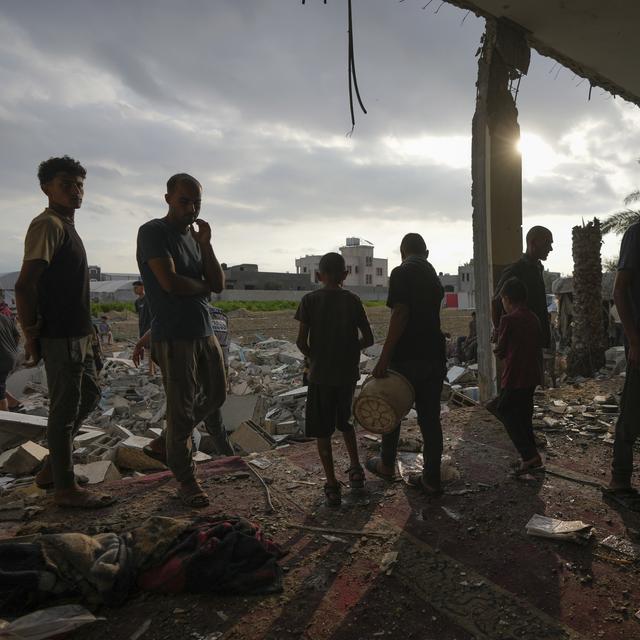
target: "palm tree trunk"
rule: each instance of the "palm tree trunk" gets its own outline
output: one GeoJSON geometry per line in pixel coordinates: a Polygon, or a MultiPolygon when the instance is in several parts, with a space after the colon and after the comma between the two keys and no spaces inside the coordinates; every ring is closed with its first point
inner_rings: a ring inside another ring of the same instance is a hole
{"type": "Polygon", "coordinates": [[[570,376],[590,377],[604,366],[606,346],[604,332],[602,294],[602,268],[600,251],[602,242],[602,235],[599,221],[595,219],[586,225],[574,227],[572,232],[574,269],[573,275],[574,321],[571,347],[568,358],[567,371],[570,376]]]}

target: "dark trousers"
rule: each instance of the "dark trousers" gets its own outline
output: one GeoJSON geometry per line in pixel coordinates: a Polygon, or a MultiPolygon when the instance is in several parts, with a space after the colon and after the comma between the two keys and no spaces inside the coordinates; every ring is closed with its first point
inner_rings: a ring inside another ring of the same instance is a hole
{"type": "MultiPolygon", "coordinates": [[[[391,363],[390,368],[406,377],[413,386],[415,394],[415,406],[423,441],[423,456],[424,460],[423,477],[425,483],[434,488],[440,488],[440,470],[443,447],[443,438],[440,419],[440,401],[443,383],[446,371],[444,363],[440,361],[407,361],[391,363]]],[[[400,422],[395,430],[382,436],[381,457],[383,464],[392,468],[395,464],[400,433],[400,422]]]]}
{"type": "Polygon", "coordinates": [[[73,439],[77,434],[84,420],[96,407],[100,399],[100,389],[98,384],[92,347],[92,335],[80,338],[44,338],[40,339],[47,380],[49,395],[49,413],[47,425],[47,435],[53,480],[56,489],[67,489],[72,487],[74,483],[73,460],[72,462],[73,439]]]}
{"type": "Polygon", "coordinates": [[[633,470],[633,447],[635,442],[640,434],[640,370],[627,366],[626,375],[622,396],[619,418],[616,425],[612,467],[612,480],[619,483],[626,484],[630,483],[633,470]]]}
{"type": "Polygon", "coordinates": [[[523,389],[502,389],[497,404],[497,410],[511,440],[523,460],[529,460],[535,457],[538,453],[535,441],[532,422],[533,416],[533,402],[535,387],[523,389]]]}

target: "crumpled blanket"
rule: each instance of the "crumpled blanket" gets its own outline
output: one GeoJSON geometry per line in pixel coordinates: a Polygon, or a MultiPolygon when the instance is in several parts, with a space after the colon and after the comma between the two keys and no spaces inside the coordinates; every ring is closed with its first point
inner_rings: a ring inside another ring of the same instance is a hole
{"type": "Polygon", "coordinates": [[[282,571],[277,561],[283,554],[279,547],[264,537],[260,529],[243,518],[232,516],[219,516],[199,519],[178,537],[159,564],[140,574],[137,584],[144,590],[167,593],[192,592],[196,593],[211,592],[230,594],[244,594],[273,593],[282,589],[282,571]]]}
{"type": "Polygon", "coordinates": [[[276,563],[282,552],[264,537],[258,527],[239,517],[204,518],[196,521],[155,516],[148,519],[139,527],[123,534],[105,533],[91,536],[80,533],[43,534],[34,536],[27,542],[0,542],[0,610],[15,613],[31,609],[55,596],[78,597],[88,604],[104,604],[115,606],[123,603],[136,586],[155,591],[171,593],[182,591],[225,591],[237,593],[269,592],[281,589],[281,569],[276,563]]]}

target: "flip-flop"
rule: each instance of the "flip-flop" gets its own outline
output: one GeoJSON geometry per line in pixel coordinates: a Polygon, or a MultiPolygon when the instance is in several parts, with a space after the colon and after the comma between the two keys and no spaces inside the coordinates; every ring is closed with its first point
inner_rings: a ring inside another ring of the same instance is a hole
{"type": "Polygon", "coordinates": [[[55,502],[56,505],[62,508],[93,509],[97,509],[107,507],[112,505],[116,502],[116,498],[110,495],[87,492],[87,494],[82,502],[72,503],[63,503],[55,502]]]}
{"type": "Polygon", "coordinates": [[[612,489],[604,486],[602,489],[603,498],[608,500],[631,511],[640,512],[640,495],[636,489],[632,488],[628,488],[612,489]]]}
{"type": "Polygon", "coordinates": [[[511,471],[514,477],[518,477],[523,475],[539,473],[545,471],[545,467],[543,463],[533,466],[522,468],[521,461],[517,460],[510,464],[511,471]]]}
{"type": "Polygon", "coordinates": [[[184,505],[193,508],[207,508],[210,504],[208,495],[201,489],[197,492],[188,494],[179,489],[177,495],[184,505]]]}
{"type": "Polygon", "coordinates": [[[378,466],[380,459],[379,457],[373,457],[366,460],[365,465],[366,468],[369,472],[386,481],[391,482],[395,479],[395,474],[389,474],[379,471],[378,466]]]}

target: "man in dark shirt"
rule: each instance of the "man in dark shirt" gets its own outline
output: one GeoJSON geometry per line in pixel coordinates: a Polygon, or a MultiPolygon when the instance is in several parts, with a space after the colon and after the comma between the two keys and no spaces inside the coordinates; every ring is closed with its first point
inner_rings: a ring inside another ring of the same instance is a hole
{"type": "Polygon", "coordinates": [[[9,375],[15,366],[17,358],[17,350],[20,337],[16,326],[15,319],[11,316],[7,316],[0,313],[0,410],[5,411],[9,410],[9,400],[6,388],[6,382],[9,375]]]}
{"type": "Polygon", "coordinates": [[[620,409],[620,413],[616,426],[611,478],[609,487],[604,494],[617,503],[635,511],[640,511],[640,494],[632,487],[631,480],[633,469],[633,447],[640,434],[640,223],[634,223],[625,233],[622,240],[617,274],[614,286],[614,301],[624,330],[627,364],[625,380],[620,409]]]}
{"type": "Polygon", "coordinates": [[[542,261],[546,260],[552,249],[553,237],[550,230],[541,226],[534,226],[528,232],[526,238],[527,249],[519,260],[505,268],[495,289],[496,293],[492,301],[492,318],[495,336],[500,322],[500,318],[504,312],[500,297],[500,293],[505,282],[511,278],[518,278],[525,286],[527,290],[527,303],[530,310],[538,317],[542,333],[542,345],[545,350],[551,347],[551,334],[547,304],[542,261]]]}
{"type": "MultiPolygon", "coordinates": [[[[410,479],[411,484],[431,495],[441,494],[440,470],[443,442],[440,418],[440,396],[446,371],[445,340],[440,327],[440,311],[444,290],[434,269],[427,259],[428,253],[424,240],[419,234],[410,233],[403,238],[400,249],[403,263],[391,272],[387,304],[392,310],[388,332],[380,358],[372,373],[376,377],[384,377],[389,368],[405,376],[412,383],[415,393],[415,405],[423,440],[424,469],[421,474],[410,479]]],[[[395,430],[382,436],[381,457],[368,459],[366,466],[368,470],[386,479],[393,479],[400,429],[399,423],[395,430]]]]}
{"type": "Polygon", "coordinates": [[[165,436],[153,442],[146,452],[166,461],[179,483],[179,497],[190,507],[206,507],[209,503],[208,496],[196,480],[192,452],[191,434],[195,426],[221,406],[226,398],[226,380],[221,350],[212,330],[208,309],[208,296],[212,292],[220,293],[224,286],[224,274],[211,246],[211,229],[208,223],[199,218],[202,188],[195,178],[185,173],[172,176],[167,183],[166,201],[170,208],[164,218],[152,220],[140,227],[137,240],[137,259],[151,313],[151,355],[161,370],[167,401],[167,426],[165,436]]]}
{"type": "Polygon", "coordinates": [[[75,211],[81,206],[84,190],[85,169],[69,156],[48,159],[40,165],[38,173],[41,188],[48,198],[48,208],[32,221],[26,234],[24,261],[15,287],[17,308],[25,340],[25,353],[29,365],[35,366],[42,356],[45,364],[49,394],[49,412],[47,428],[49,455],[35,482],[41,487],[55,486],[54,500],[59,506],[89,508],[101,507],[114,502],[110,496],[81,489],[74,474],[72,458],[72,442],[86,416],[95,408],[100,398],[92,347],[93,329],[90,310],[88,265],[84,246],[75,228],[75,211]]]}

